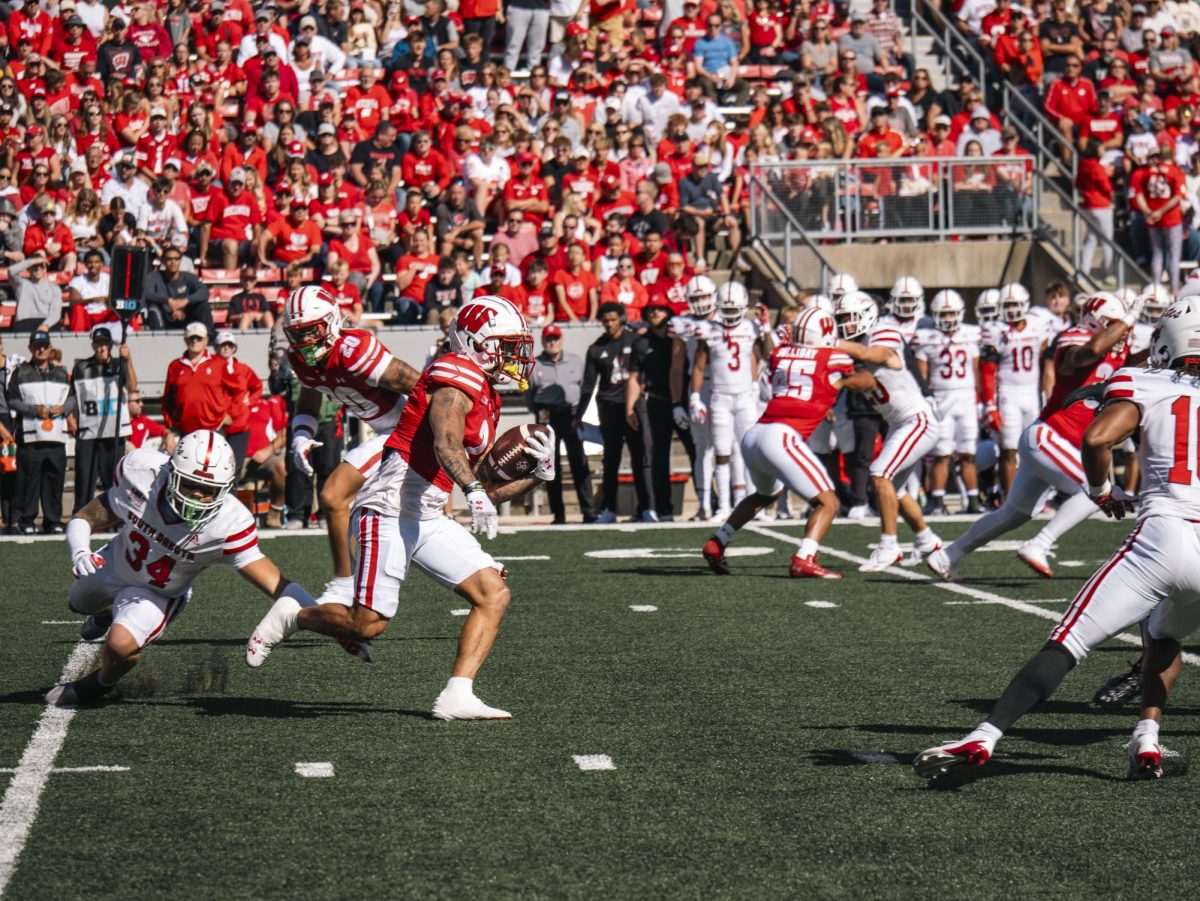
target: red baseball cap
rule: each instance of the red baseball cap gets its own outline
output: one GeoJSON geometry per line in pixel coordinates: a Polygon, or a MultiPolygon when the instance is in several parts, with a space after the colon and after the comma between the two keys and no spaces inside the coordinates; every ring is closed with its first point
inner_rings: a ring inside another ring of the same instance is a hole
{"type": "Polygon", "coordinates": [[[318,177],[318,183],[321,185],[333,184],[333,175],[329,172],[323,172],[318,177]]]}
{"type": "Polygon", "coordinates": [[[42,134],[42,128],[37,125],[32,125],[27,128],[25,135],[27,138],[39,136],[42,134]]]}
{"type": "Polygon", "coordinates": [[[393,87],[406,87],[409,82],[407,74],[404,71],[398,70],[393,73],[392,80],[393,87]]]}
{"type": "Polygon", "coordinates": [[[550,338],[561,338],[563,333],[560,327],[553,324],[549,324],[544,327],[541,334],[542,340],[544,341],[550,338]]]}
{"type": "Polygon", "coordinates": [[[299,141],[292,141],[287,147],[287,156],[293,158],[303,158],[305,155],[305,149],[303,144],[299,141]]]}
{"type": "Polygon", "coordinates": [[[309,202],[306,198],[298,196],[293,196],[290,204],[292,209],[297,209],[302,208],[307,210],[309,206],[309,202]]]}
{"type": "Polygon", "coordinates": [[[537,163],[538,159],[537,155],[528,151],[524,151],[517,154],[517,161],[519,165],[524,165],[526,164],[533,165],[537,163]]]}
{"type": "Polygon", "coordinates": [[[567,37],[572,37],[583,36],[588,33],[588,29],[578,22],[572,22],[565,28],[565,33],[567,37]]]}
{"type": "Polygon", "coordinates": [[[609,173],[603,177],[601,184],[602,188],[615,190],[619,188],[620,184],[620,180],[616,175],[609,173]]]}

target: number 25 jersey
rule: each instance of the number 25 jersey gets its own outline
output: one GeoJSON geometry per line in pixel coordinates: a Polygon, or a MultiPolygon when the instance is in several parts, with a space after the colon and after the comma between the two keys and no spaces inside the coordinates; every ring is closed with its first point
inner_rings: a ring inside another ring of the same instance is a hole
{"type": "Polygon", "coordinates": [[[180,519],[168,505],[169,458],[159,451],[143,448],[131,452],[118,462],[113,484],[105,496],[105,505],[123,523],[111,544],[112,562],[120,582],[132,586],[144,586],[168,598],[181,597],[207,566],[225,564],[240,569],[264,556],[258,546],[257,528],[252,513],[231,493],[226,496],[217,514],[199,529],[180,519]]]}

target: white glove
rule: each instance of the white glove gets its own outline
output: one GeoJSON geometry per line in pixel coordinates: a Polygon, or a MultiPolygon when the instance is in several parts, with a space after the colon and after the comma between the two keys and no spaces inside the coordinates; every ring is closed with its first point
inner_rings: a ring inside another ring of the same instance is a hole
{"type": "Polygon", "coordinates": [[[1145,295],[1139,295],[1131,301],[1126,315],[1123,321],[1130,329],[1137,323],[1141,315],[1146,299],[1145,295]]]}
{"type": "Polygon", "coordinates": [[[496,508],[484,489],[476,483],[472,483],[476,486],[466,492],[466,499],[472,516],[470,530],[472,534],[485,534],[487,538],[492,539],[496,537],[498,530],[498,516],[496,508]]]}
{"type": "Polygon", "coordinates": [[[314,471],[309,456],[312,450],[323,446],[323,442],[319,442],[303,431],[294,435],[291,447],[292,461],[299,471],[307,477],[313,477],[314,471]]]}
{"type": "Polygon", "coordinates": [[[690,430],[690,420],[688,412],[681,404],[673,406],[672,413],[675,427],[682,431],[686,431],[690,430]]]}
{"type": "Polygon", "coordinates": [[[556,437],[552,428],[547,425],[547,433],[532,432],[527,439],[525,452],[536,460],[536,464],[532,472],[533,477],[546,481],[553,481],[555,477],[555,453],[556,437]]]}
{"type": "Polygon", "coordinates": [[[693,392],[690,396],[689,401],[689,409],[691,421],[701,424],[707,422],[708,416],[708,409],[701,399],[701,395],[697,392],[693,392]]]}
{"type": "Polygon", "coordinates": [[[75,578],[82,578],[93,574],[97,572],[99,567],[94,556],[90,550],[78,551],[72,556],[72,571],[75,578]]]}

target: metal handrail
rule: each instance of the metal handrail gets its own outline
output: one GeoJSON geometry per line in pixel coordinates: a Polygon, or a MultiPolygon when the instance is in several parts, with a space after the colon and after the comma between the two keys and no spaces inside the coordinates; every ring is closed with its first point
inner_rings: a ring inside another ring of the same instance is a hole
{"type": "Polygon", "coordinates": [[[1069,171],[1073,190],[1074,181],[1077,173],[1078,155],[1074,146],[1063,140],[1058,127],[1051,122],[1046,115],[1010,83],[1003,82],[1003,100],[1005,109],[1015,114],[1006,116],[1006,123],[1015,126],[1024,143],[1033,145],[1043,164],[1048,160],[1055,160],[1062,166],[1061,148],[1065,146],[1068,151],[1066,167],[1069,171]]]}
{"type": "Polygon", "coordinates": [[[749,181],[750,191],[749,205],[751,232],[760,250],[772,258],[785,276],[788,290],[795,294],[801,293],[802,287],[795,279],[792,272],[792,244],[798,238],[819,262],[820,268],[818,286],[823,287],[837,270],[759,173],[752,170],[749,181]],[[768,214],[781,216],[782,222],[783,261],[779,259],[771,248],[768,238],[773,235],[768,214]]]}
{"type": "Polygon", "coordinates": [[[911,14],[912,21],[911,30],[915,42],[918,28],[943,50],[943,69],[948,81],[952,82],[960,72],[970,72],[982,90],[987,85],[987,65],[982,55],[962,34],[955,23],[951,22],[938,8],[930,3],[919,0],[912,5],[911,14]],[[921,11],[928,11],[928,19],[921,11]]]}
{"type": "MultiPolygon", "coordinates": [[[[1056,245],[1061,253],[1069,259],[1074,270],[1073,278],[1076,282],[1083,283],[1092,290],[1099,290],[1102,286],[1090,274],[1090,261],[1081,260],[1085,232],[1089,229],[1084,211],[1053,179],[1048,177],[1042,171],[1036,171],[1035,176],[1043,191],[1047,188],[1060,199],[1071,215],[1070,248],[1064,247],[1043,228],[1040,238],[1056,245]]],[[[1140,285],[1150,284],[1153,278],[1122,247],[1096,230],[1095,236],[1099,244],[1113,250],[1117,287],[1122,289],[1135,281],[1140,285]]]]}

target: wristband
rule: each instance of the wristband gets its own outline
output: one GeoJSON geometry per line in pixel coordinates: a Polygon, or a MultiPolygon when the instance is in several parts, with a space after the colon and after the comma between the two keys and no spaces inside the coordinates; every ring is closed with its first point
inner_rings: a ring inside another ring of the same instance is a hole
{"type": "Polygon", "coordinates": [[[1089,483],[1087,489],[1088,496],[1093,499],[1099,498],[1111,493],[1112,489],[1112,485],[1110,479],[1106,479],[1100,486],[1094,486],[1089,483]]]}
{"type": "Polygon", "coordinates": [[[484,487],[480,481],[476,480],[463,487],[464,496],[465,495],[477,490],[483,491],[484,487]]]}
{"type": "Polygon", "coordinates": [[[90,524],[82,518],[73,518],[66,523],[65,536],[72,559],[82,553],[90,553],[92,530],[90,524]]]}
{"type": "Polygon", "coordinates": [[[304,431],[308,433],[310,437],[314,436],[318,428],[318,424],[317,420],[312,414],[306,413],[298,413],[292,418],[293,432],[294,435],[299,432],[304,431]]]}

